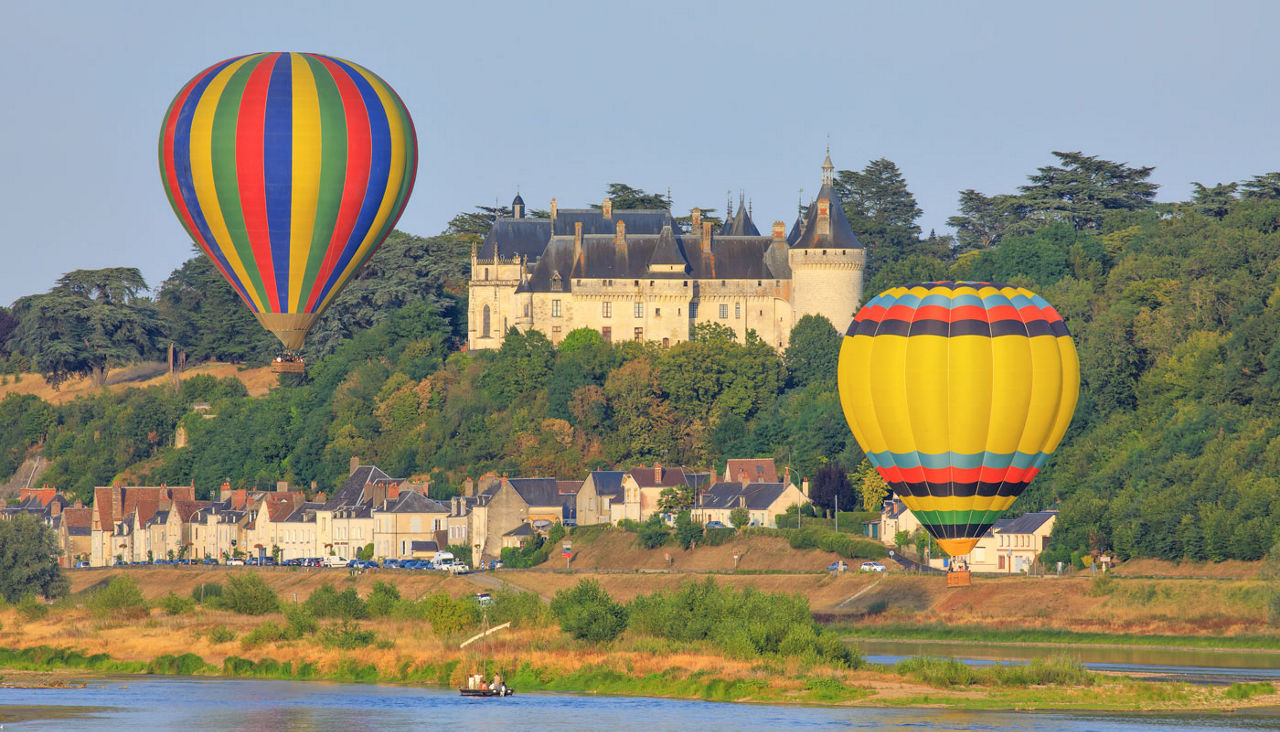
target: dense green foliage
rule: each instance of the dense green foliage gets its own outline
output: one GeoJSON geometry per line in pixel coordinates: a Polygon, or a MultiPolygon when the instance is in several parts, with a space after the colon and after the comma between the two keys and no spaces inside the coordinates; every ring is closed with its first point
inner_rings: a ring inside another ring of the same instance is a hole
{"type": "Polygon", "coordinates": [[[572,588],[558,591],[552,600],[551,609],[563,630],[578,639],[594,643],[606,642],[615,639],[626,629],[628,620],[626,608],[613,600],[597,581],[585,579],[572,588]]]}
{"type": "Polygon", "coordinates": [[[104,586],[93,591],[84,604],[100,619],[125,619],[146,616],[148,609],[148,605],[135,578],[125,575],[114,577],[104,586]]]}
{"type": "Polygon", "coordinates": [[[7,603],[16,603],[25,595],[36,593],[51,599],[65,595],[69,588],[69,582],[58,565],[59,549],[57,538],[53,531],[34,517],[20,514],[9,520],[0,522],[0,595],[7,603]]]}

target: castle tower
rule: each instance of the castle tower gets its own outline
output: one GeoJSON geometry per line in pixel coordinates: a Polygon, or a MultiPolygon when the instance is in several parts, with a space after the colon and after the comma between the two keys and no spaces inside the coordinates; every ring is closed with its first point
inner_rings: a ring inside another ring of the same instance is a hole
{"type": "Polygon", "coordinates": [[[843,211],[842,203],[834,187],[835,169],[828,153],[822,167],[822,184],[816,199],[809,207],[798,236],[788,252],[788,261],[792,275],[791,302],[794,322],[807,314],[824,315],[842,336],[847,330],[862,299],[865,253],[863,245],[855,236],[843,211]]]}

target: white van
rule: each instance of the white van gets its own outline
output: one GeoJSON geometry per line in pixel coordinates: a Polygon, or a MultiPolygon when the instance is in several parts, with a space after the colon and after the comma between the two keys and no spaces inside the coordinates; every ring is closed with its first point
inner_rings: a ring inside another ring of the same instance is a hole
{"type": "Polygon", "coordinates": [[[322,560],[322,566],[331,568],[340,567],[346,567],[348,563],[347,559],[337,556],[325,556],[322,560]]]}
{"type": "Polygon", "coordinates": [[[440,569],[450,566],[455,562],[455,557],[451,552],[445,551],[439,551],[435,553],[432,563],[435,568],[440,569]]]}

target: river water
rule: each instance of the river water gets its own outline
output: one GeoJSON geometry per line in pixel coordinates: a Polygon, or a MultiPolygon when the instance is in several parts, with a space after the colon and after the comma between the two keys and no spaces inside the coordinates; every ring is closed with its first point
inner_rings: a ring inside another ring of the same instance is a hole
{"type": "Polygon", "coordinates": [[[124,677],[92,680],[85,689],[0,689],[0,715],[6,729],[61,730],[98,729],[127,730],[342,730],[448,729],[453,730],[533,729],[635,731],[682,730],[771,730],[786,729],[963,730],[1108,731],[1277,729],[1280,716],[1226,714],[1170,717],[1117,714],[982,712],[750,705],[627,697],[604,697],[522,693],[505,699],[462,699],[454,691],[411,687],[171,677],[124,677]]]}

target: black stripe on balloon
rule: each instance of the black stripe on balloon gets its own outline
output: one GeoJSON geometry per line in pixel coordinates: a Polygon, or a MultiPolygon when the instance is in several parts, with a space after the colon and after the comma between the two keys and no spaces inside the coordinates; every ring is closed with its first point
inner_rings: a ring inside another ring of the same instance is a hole
{"type": "Polygon", "coordinates": [[[889,484],[898,496],[933,497],[986,497],[997,496],[1008,497],[1020,495],[1030,481],[1014,481],[992,482],[980,481],[964,483],[944,482],[902,482],[896,481],[889,484]]]}
{"type": "Polygon", "coordinates": [[[935,539],[964,539],[981,538],[993,525],[989,523],[978,523],[976,524],[952,524],[934,525],[922,524],[935,539]]]}
{"type": "Polygon", "coordinates": [[[1025,322],[1013,319],[998,320],[992,323],[976,319],[966,319],[948,323],[937,319],[928,318],[912,321],[893,319],[878,321],[867,319],[853,322],[847,335],[854,336],[862,335],[871,336],[885,335],[892,336],[940,336],[944,337],[967,336],[999,337],[1004,336],[1051,336],[1058,337],[1068,335],[1065,324],[1060,320],[1050,321],[1041,319],[1025,322]]]}

